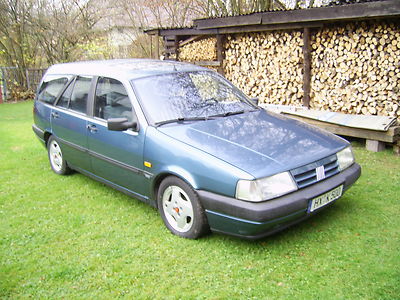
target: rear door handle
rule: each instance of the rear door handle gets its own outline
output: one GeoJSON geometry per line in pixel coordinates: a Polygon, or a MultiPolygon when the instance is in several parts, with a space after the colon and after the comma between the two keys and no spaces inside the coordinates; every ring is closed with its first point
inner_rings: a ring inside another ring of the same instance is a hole
{"type": "Polygon", "coordinates": [[[88,124],[90,125],[87,125],[87,129],[91,131],[89,132],[93,132],[91,133],[96,132],[98,131],[98,130],[96,126],[92,124],[88,124]]]}
{"type": "Polygon", "coordinates": [[[57,112],[53,112],[52,111],[51,116],[55,119],[59,118],[59,114],[57,112]]]}

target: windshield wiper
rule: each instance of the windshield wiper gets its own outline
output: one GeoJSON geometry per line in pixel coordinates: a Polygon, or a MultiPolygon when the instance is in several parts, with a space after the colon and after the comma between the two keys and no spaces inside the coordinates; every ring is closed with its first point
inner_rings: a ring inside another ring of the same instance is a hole
{"type": "Polygon", "coordinates": [[[158,127],[166,124],[173,123],[177,123],[191,121],[203,121],[208,120],[212,117],[181,117],[179,118],[173,119],[157,122],[155,123],[156,127],[158,127]]]}
{"type": "Polygon", "coordinates": [[[238,110],[240,111],[228,112],[223,113],[214,115],[210,116],[212,117],[224,117],[240,114],[242,114],[246,111],[244,110],[238,110]]]}

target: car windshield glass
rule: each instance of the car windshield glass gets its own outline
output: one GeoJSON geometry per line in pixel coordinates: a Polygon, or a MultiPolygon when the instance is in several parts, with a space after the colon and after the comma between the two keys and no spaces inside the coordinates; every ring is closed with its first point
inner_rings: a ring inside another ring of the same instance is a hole
{"type": "Polygon", "coordinates": [[[212,71],[201,71],[199,72],[179,72],[168,74],[148,77],[140,79],[134,80],[133,84],[139,95],[140,100],[146,114],[152,123],[156,124],[166,124],[166,121],[181,120],[206,120],[211,117],[224,117],[256,109],[248,101],[245,95],[221,77],[212,71]]]}

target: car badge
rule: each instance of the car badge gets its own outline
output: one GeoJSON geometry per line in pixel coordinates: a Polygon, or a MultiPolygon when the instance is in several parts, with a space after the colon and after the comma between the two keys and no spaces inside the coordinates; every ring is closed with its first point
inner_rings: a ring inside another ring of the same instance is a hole
{"type": "Polygon", "coordinates": [[[317,181],[319,181],[325,179],[326,175],[325,177],[325,170],[323,165],[316,168],[316,173],[317,181]]]}

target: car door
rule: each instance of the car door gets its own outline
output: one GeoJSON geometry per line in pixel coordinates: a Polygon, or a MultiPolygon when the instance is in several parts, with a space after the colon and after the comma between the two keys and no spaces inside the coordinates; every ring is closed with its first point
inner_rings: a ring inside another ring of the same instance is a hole
{"type": "Polygon", "coordinates": [[[128,190],[144,200],[146,199],[144,189],[143,153],[144,139],[144,134],[141,130],[135,131],[131,129],[123,131],[112,131],[107,128],[107,120],[111,118],[127,118],[130,122],[136,117],[130,99],[124,86],[120,81],[111,78],[103,77],[99,77],[96,86],[94,98],[93,118],[88,121],[88,146],[91,157],[91,161],[94,174],[114,184],[123,189],[128,190]]]}
{"type": "Polygon", "coordinates": [[[51,111],[51,125],[53,134],[60,143],[63,152],[63,156],[70,166],[89,171],[91,170],[90,160],[87,151],[87,106],[92,83],[92,77],[86,76],[78,76],[72,81],[64,91],[51,111]]]}

